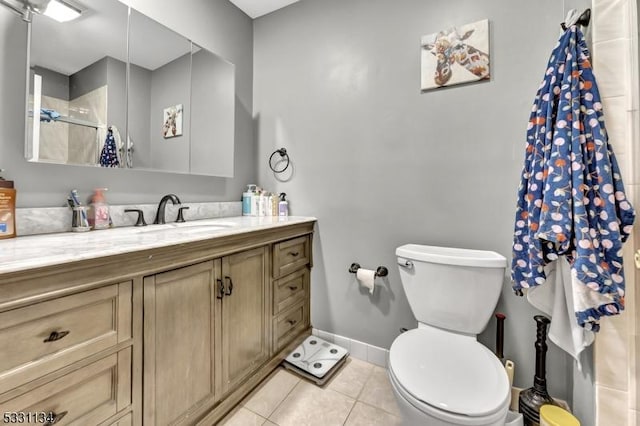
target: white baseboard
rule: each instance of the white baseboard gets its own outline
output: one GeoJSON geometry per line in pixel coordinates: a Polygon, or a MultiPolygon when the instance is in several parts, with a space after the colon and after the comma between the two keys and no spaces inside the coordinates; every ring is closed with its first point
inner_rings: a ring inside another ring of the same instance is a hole
{"type": "Polygon", "coordinates": [[[312,334],[325,340],[336,344],[347,349],[352,357],[364,361],[377,365],[386,369],[389,351],[386,349],[382,348],[359,341],[335,334],[312,328],[312,334]]]}

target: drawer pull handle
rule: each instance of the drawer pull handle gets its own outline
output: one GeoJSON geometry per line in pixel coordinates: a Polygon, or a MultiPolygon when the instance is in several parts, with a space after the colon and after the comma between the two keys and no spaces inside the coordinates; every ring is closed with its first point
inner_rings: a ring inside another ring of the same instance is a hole
{"type": "Polygon", "coordinates": [[[288,288],[292,291],[294,291],[298,289],[298,287],[296,286],[289,286],[288,288]]]}
{"type": "Polygon", "coordinates": [[[231,277],[227,276],[225,276],[225,279],[229,281],[229,284],[227,288],[228,289],[226,293],[224,294],[227,296],[231,296],[233,291],[233,283],[231,277]]]}
{"type": "Polygon", "coordinates": [[[294,326],[297,322],[296,320],[288,320],[286,321],[290,326],[294,326]]]}
{"type": "Polygon", "coordinates": [[[42,342],[46,342],[45,343],[57,341],[63,338],[68,335],[71,332],[67,330],[65,331],[59,331],[61,332],[54,331],[42,342]]]}
{"type": "Polygon", "coordinates": [[[296,257],[300,254],[297,250],[296,252],[289,252],[288,254],[294,257],[296,257]]]}
{"type": "Polygon", "coordinates": [[[57,423],[68,414],[68,411],[64,411],[60,413],[52,413],[51,416],[51,420],[44,424],[44,426],[51,426],[57,423]]]}
{"type": "Polygon", "coordinates": [[[217,279],[218,286],[218,290],[217,299],[223,299],[223,298],[225,294],[225,290],[223,282],[221,279],[217,279]]]}

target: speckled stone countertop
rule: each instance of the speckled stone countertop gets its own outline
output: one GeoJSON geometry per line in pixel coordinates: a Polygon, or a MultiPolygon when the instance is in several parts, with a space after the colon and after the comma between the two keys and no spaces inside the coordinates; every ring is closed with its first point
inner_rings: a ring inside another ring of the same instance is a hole
{"type": "Polygon", "coordinates": [[[150,225],[143,227],[124,227],[78,233],[72,232],[25,236],[0,241],[0,274],[14,272],[72,262],[185,243],[279,227],[300,223],[317,221],[314,217],[291,216],[287,217],[257,217],[239,216],[200,220],[196,220],[183,223],[168,223],[164,225],[150,225]]]}

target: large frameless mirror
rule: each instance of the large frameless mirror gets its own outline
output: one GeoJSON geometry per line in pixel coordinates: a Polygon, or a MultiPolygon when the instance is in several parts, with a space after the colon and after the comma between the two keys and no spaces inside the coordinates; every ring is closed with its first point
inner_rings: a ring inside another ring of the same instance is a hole
{"type": "Polygon", "coordinates": [[[81,14],[75,19],[60,23],[44,15],[34,14],[31,26],[30,70],[26,144],[26,156],[29,161],[100,167],[127,168],[228,177],[233,177],[235,92],[235,66],[161,24],[116,0],[85,0],[74,4],[81,14]]]}
{"type": "Polygon", "coordinates": [[[127,20],[128,7],[118,1],[85,0],[86,12],[76,20],[60,23],[46,15],[34,14],[32,18],[28,110],[27,117],[26,154],[29,161],[95,166],[100,164],[100,154],[110,126],[125,132],[126,103],[127,20]]]}

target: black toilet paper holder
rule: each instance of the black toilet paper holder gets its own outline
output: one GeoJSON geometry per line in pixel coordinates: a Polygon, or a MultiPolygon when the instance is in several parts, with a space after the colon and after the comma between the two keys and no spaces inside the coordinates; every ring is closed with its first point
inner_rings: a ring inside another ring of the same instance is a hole
{"type": "MultiPolygon", "coordinates": [[[[388,270],[386,267],[382,266],[378,266],[376,270],[375,275],[377,277],[386,277],[388,274],[388,270]]],[[[357,270],[361,268],[360,264],[356,262],[352,263],[348,271],[351,273],[357,273],[357,270]]]]}

